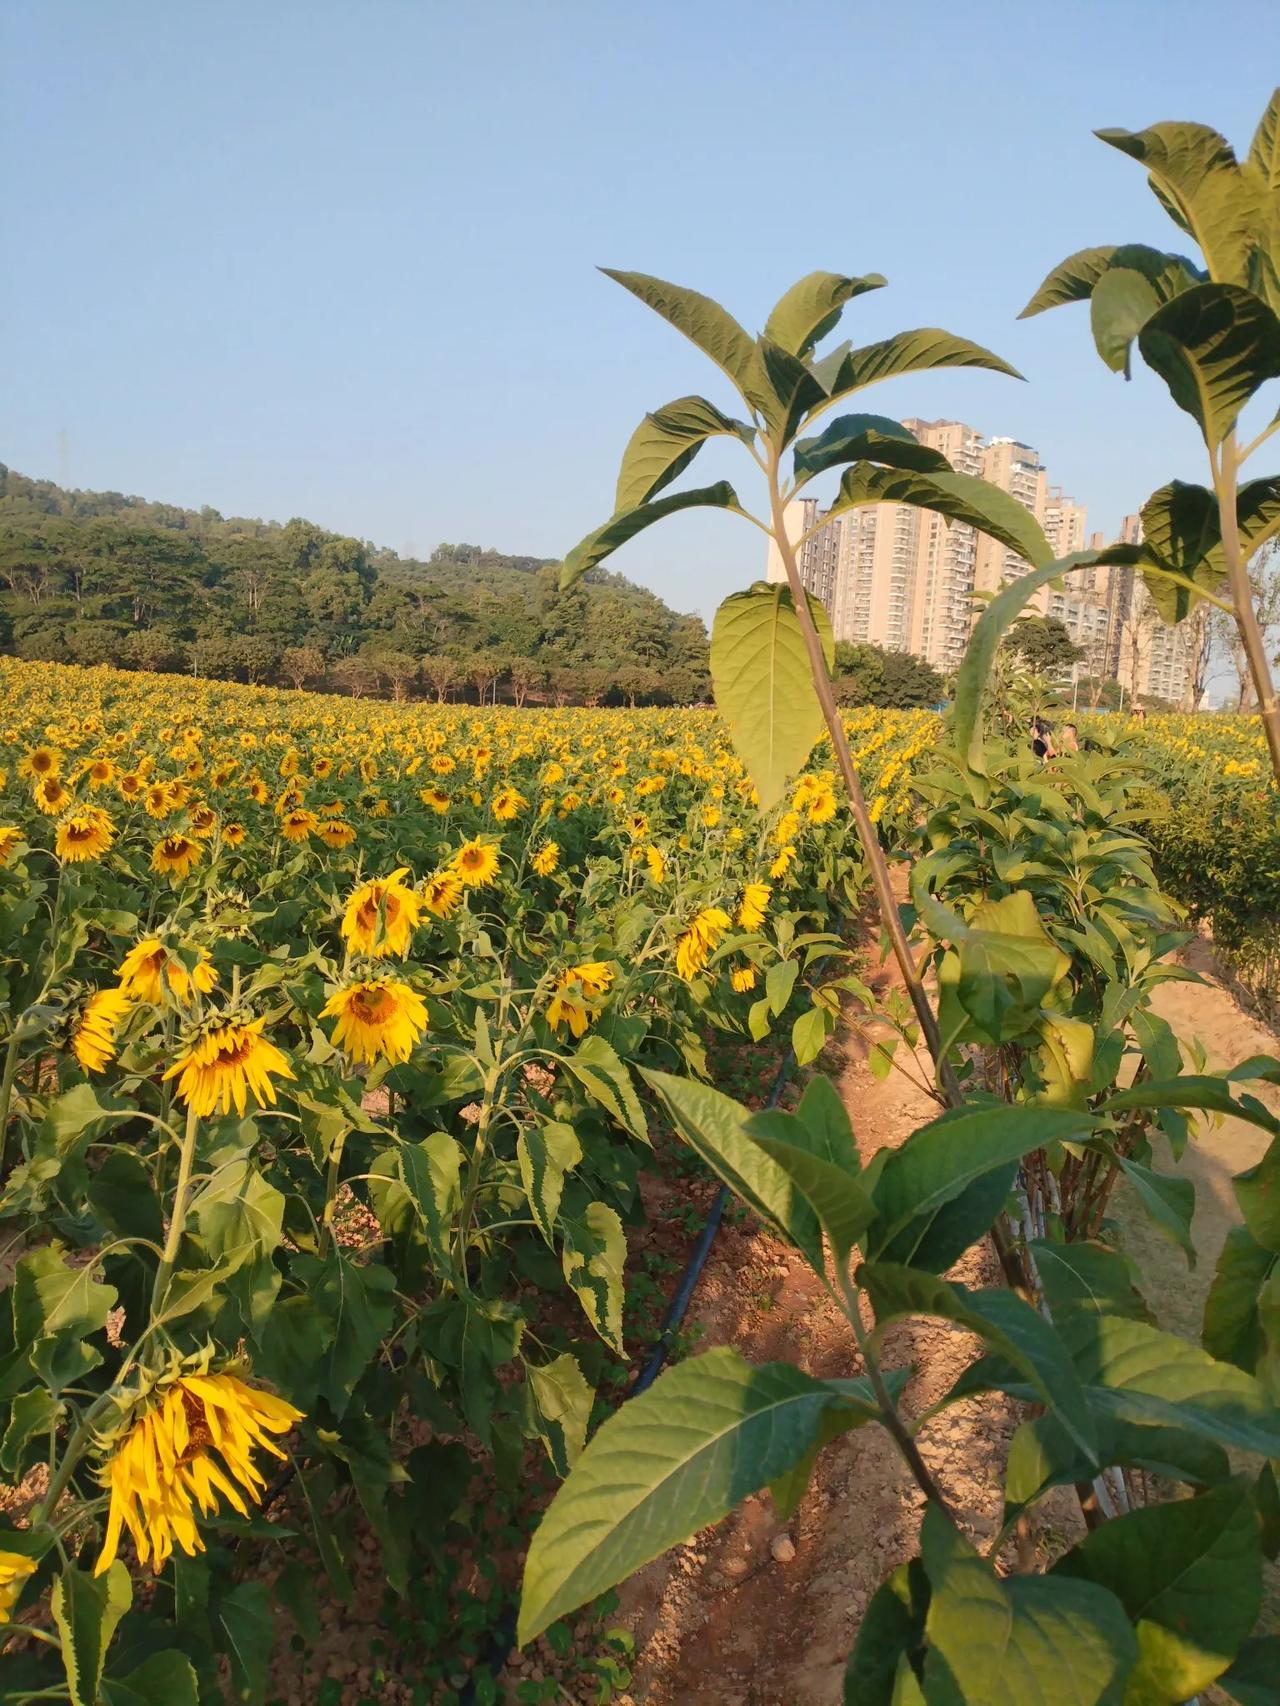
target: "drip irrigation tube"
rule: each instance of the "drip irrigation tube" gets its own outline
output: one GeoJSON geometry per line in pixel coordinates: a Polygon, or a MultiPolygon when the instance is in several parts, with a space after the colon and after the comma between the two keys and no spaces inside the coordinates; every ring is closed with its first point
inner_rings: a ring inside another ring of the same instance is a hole
{"type": "MultiPolygon", "coordinates": [[[[729,1187],[722,1185],[718,1191],[665,1314],[659,1336],[646,1362],[630,1388],[622,1397],[619,1406],[648,1389],[663,1369],[686,1314],[722,1220],[730,1196],[729,1187]]],[[[501,1619],[484,1663],[493,1676],[503,1667],[514,1648],[516,1613],[511,1609],[501,1619]]],[[[766,1112],[777,1108],[794,1064],[794,1053],[789,1047],[782,1058],[765,1106],[766,1112]]],[[[473,1672],[459,1692],[459,1706],[474,1706],[476,1685],[473,1672]]]]}

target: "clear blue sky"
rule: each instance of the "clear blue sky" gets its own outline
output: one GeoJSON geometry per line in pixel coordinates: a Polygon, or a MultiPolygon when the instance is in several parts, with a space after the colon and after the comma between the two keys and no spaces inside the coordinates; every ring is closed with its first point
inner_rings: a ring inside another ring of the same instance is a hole
{"type": "MultiPolygon", "coordinates": [[[[792,278],[812,269],[886,272],[891,287],[852,306],[846,323],[865,339],[913,325],[942,325],[997,348],[1030,383],[960,372],[880,388],[874,408],[959,418],[1037,445],[1059,482],[1108,530],[1172,474],[1201,478],[1195,432],[1145,373],[1127,387],[1096,362],[1081,308],[1016,324],[1017,311],[1050,265],[1086,243],[1142,239],[1179,247],[1136,166],[1092,138],[1092,127],[1188,117],[1215,124],[1243,149],[1280,68],[1276,0],[1221,0],[1211,11],[1220,50],[1206,51],[1205,7],[1180,0],[863,4],[861,0],[496,0],[446,5],[430,0],[220,0],[9,0],[0,29],[6,239],[0,459],[29,474],[278,520],[297,514],[407,552],[455,539],[558,556],[611,510],[617,456],[641,413],[689,390],[724,397],[698,353],[593,268],[596,262],[654,272],[718,295],[753,329],[792,278]]],[[[613,566],[702,614],[761,571],[760,535],[729,517],[672,521],[625,549],[613,566]]],[[[736,465],[745,498],[754,470],[736,465]]]]}

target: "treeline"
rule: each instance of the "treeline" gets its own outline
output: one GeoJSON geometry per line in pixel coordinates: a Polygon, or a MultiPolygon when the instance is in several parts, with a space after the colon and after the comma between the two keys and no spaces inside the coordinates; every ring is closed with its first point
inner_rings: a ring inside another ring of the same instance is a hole
{"type": "Polygon", "coordinates": [[[112,493],[69,491],[0,466],[0,649],[30,659],[194,674],[244,682],[335,689],[349,694],[570,702],[686,703],[708,695],[707,638],[700,618],[676,614],[657,596],[608,571],[596,570],[565,595],[558,592],[556,563],[468,546],[441,544],[424,563],[297,519],[282,525],[188,510],[112,493]]]}

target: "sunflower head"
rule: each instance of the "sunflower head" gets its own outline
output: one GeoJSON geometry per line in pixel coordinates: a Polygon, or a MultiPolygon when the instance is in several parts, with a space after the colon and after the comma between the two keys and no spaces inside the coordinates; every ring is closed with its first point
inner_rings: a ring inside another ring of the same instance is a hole
{"type": "Polygon", "coordinates": [[[403,882],[409,874],[408,867],[399,867],[388,878],[364,883],[354,891],[347,901],[341,927],[341,934],[351,953],[376,958],[394,955],[406,957],[413,931],[418,924],[422,903],[418,895],[403,882]]]}
{"type": "Polygon", "coordinates": [[[474,837],[459,848],[451,863],[454,871],[465,886],[483,887],[491,884],[498,871],[499,861],[497,849],[490,843],[474,837]]]}
{"type": "Polygon", "coordinates": [[[61,819],[57,827],[55,845],[58,857],[68,863],[88,862],[96,859],[111,846],[114,833],[111,819],[101,808],[94,806],[83,806],[61,819]]]}
{"type": "Polygon", "coordinates": [[[233,1103],[238,1114],[244,1115],[250,1095],[259,1107],[276,1103],[275,1077],[291,1079],[295,1076],[284,1054],[263,1035],[264,1018],[251,1019],[244,1013],[219,1014],[185,1036],[183,1052],[164,1074],[165,1081],[176,1077],[179,1097],[199,1117],[212,1117],[220,1107],[223,1115],[229,1114],[233,1103]]]}
{"type": "Polygon", "coordinates": [[[337,1018],[332,1041],[359,1062],[371,1063],[380,1056],[395,1064],[406,1061],[427,1026],[427,1010],[420,996],[406,982],[387,977],[357,981],[334,990],[320,1015],[337,1018]]]}
{"type": "Polygon", "coordinates": [[[88,998],[74,1026],[71,1037],[71,1047],[76,1059],[85,1072],[94,1073],[103,1071],[116,1052],[116,1034],[120,1024],[130,1009],[131,1000],[127,992],[119,988],[107,988],[96,992],[88,998]]]}
{"type": "Polygon", "coordinates": [[[174,882],[184,879],[199,860],[201,853],[200,845],[196,840],[182,833],[175,833],[163,837],[156,844],[152,854],[151,867],[156,872],[169,875],[174,882]]]}
{"type": "Polygon", "coordinates": [[[4,866],[15,848],[24,842],[24,832],[16,826],[0,824],[0,866],[4,866]]]}
{"type": "Polygon", "coordinates": [[[6,1550],[0,1550],[0,1626],[11,1621],[10,1613],[17,1602],[27,1581],[38,1570],[38,1560],[6,1550]]]}

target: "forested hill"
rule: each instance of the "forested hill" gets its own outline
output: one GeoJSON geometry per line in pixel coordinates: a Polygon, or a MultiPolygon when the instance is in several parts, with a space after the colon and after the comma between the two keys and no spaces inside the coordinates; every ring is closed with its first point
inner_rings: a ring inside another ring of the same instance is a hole
{"type": "Polygon", "coordinates": [[[700,618],[675,614],[660,598],[608,571],[595,570],[567,594],[558,592],[556,563],[464,545],[440,545],[424,563],[294,518],[286,524],[224,517],[211,507],[194,511],[108,492],[71,491],[0,468],[0,648],[27,658],[129,667],[367,693],[526,697],[571,701],[696,699],[707,691],[707,641],[700,618]]]}

